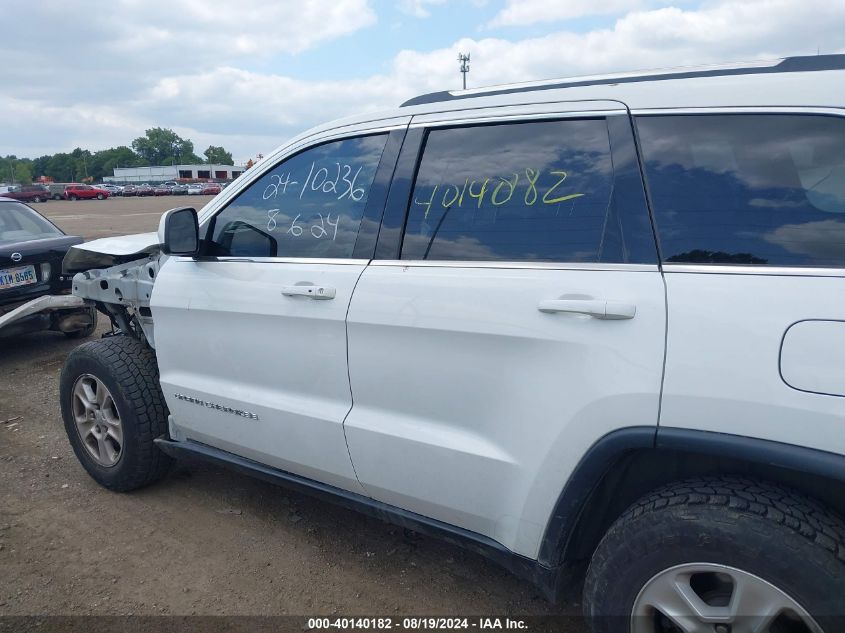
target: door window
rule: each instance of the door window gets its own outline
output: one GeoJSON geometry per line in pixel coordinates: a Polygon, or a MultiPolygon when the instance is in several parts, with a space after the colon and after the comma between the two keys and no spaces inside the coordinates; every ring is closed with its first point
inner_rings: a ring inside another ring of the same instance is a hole
{"type": "Polygon", "coordinates": [[[402,259],[595,262],[625,262],[623,233],[613,200],[613,173],[607,124],[604,118],[486,125],[431,130],[428,134],[413,190],[401,255],[402,259]]]}
{"type": "Polygon", "coordinates": [[[651,116],[639,118],[637,124],[664,261],[678,263],[840,267],[845,265],[845,120],[835,116],[758,114],[651,116]]]}
{"type": "Polygon", "coordinates": [[[208,233],[207,254],[218,256],[263,257],[351,258],[370,189],[388,136],[381,134],[332,142],[308,149],[282,162],[255,181],[213,218],[208,233]]]}

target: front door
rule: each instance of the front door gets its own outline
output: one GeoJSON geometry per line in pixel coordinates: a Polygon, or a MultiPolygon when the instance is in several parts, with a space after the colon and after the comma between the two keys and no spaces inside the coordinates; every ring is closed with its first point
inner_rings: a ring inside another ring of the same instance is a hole
{"type": "Polygon", "coordinates": [[[207,238],[201,258],[171,258],[161,269],[151,298],[162,387],[173,418],[177,439],[201,442],[293,473],[359,492],[341,427],[351,405],[347,368],[345,318],[352,292],[369,259],[357,257],[355,250],[369,206],[383,206],[383,199],[371,194],[381,160],[386,159],[387,132],[326,142],[283,160],[249,185],[205,224],[207,238]]]}
{"type": "MultiPolygon", "coordinates": [[[[350,374],[354,405],[344,428],[359,479],[371,497],[495,539],[517,553],[535,558],[553,506],[576,464],[594,442],[615,429],[630,426],[656,427],[666,327],[664,291],[627,112],[619,103],[607,105],[611,112],[548,111],[531,119],[484,117],[484,112],[463,113],[465,121],[428,121],[418,169],[408,176],[407,219],[399,256],[375,261],[364,272],[353,297],[348,317],[350,374]]],[[[385,216],[392,216],[394,191],[385,216]]]]}

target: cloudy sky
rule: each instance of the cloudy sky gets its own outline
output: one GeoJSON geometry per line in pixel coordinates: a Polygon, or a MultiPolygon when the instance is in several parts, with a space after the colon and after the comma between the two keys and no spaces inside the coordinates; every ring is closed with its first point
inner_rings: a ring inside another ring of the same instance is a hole
{"type": "Polygon", "coordinates": [[[199,153],[210,144],[223,145],[240,161],[269,151],[289,137],[321,121],[366,110],[389,108],[416,94],[460,87],[457,52],[472,52],[468,87],[590,73],[782,57],[788,55],[845,52],[845,3],[841,0],[678,0],[669,3],[652,0],[364,0],[61,0],[3,0],[3,34],[0,40],[0,155],[34,156],[81,147],[94,150],[129,143],[150,126],[170,127],[194,141],[199,153]]]}

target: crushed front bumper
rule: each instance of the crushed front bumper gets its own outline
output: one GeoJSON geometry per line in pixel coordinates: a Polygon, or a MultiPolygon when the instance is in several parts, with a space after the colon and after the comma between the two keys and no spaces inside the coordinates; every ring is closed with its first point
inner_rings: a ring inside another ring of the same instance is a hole
{"type": "Polygon", "coordinates": [[[0,337],[11,336],[23,331],[35,331],[43,329],[57,329],[61,331],[70,331],[82,329],[92,322],[91,308],[82,298],[68,294],[66,295],[45,295],[26,302],[5,313],[0,313],[0,337]],[[61,318],[54,318],[56,312],[61,312],[61,318]]]}

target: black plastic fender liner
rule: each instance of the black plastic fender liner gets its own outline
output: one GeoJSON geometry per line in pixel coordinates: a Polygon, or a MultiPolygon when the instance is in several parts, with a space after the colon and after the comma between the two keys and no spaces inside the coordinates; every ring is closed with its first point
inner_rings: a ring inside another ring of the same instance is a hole
{"type": "Polygon", "coordinates": [[[619,429],[602,437],[591,446],[576,466],[559,496],[546,528],[539,552],[538,561],[541,565],[551,567],[560,566],[563,552],[576,527],[581,514],[585,510],[590,496],[608,471],[623,457],[632,451],[654,449],[657,430],[657,426],[639,426],[619,429]]]}

